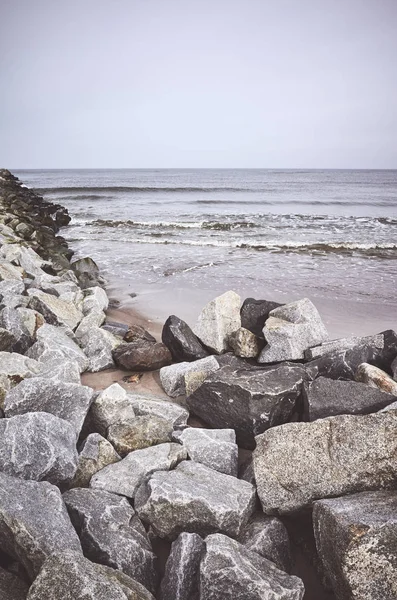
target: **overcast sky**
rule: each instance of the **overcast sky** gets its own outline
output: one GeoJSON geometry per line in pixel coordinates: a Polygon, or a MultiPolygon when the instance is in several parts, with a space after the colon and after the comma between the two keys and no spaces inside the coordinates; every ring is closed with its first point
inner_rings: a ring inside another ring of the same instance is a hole
{"type": "Polygon", "coordinates": [[[397,168],[397,0],[0,0],[0,166],[15,168],[138,167],[210,167],[397,168]]]}

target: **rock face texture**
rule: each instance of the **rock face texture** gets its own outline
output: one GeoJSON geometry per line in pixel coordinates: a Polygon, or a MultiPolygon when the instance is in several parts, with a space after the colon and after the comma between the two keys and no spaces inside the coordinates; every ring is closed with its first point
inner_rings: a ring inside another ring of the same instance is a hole
{"type": "Polygon", "coordinates": [[[41,366],[36,360],[33,360],[28,357],[16,353],[6,352],[0,352],[0,375],[3,375],[9,379],[12,384],[18,383],[27,377],[29,377],[40,374],[41,366]]]}
{"type": "Polygon", "coordinates": [[[345,497],[318,501],[314,504],[313,521],[317,548],[324,567],[338,600],[394,600],[397,596],[397,555],[396,551],[397,529],[397,495],[395,491],[377,491],[360,493],[345,497]]]}
{"type": "Polygon", "coordinates": [[[29,307],[37,311],[43,315],[47,323],[54,325],[65,325],[73,329],[75,329],[83,318],[83,313],[77,309],[73,303],[61,299],[51,294],[47,294],[41,290],[33,289],[29,289],[28,293],[30,297],[29,303],[29,307]]]}
{"type": "Polygon", "coordinates": [[[316,308],[308,298],[276,308],[271,311],[263,329],[263,334],[267,343],[258,360],[259,363],[268,363],[292,360],[302,360],[307,349],[328,339],[328,333],[316,308]]]}
{"type": "Polygon", "coordinates": [[[172,423],[160,417],[147,415],[145,416],[138,416],[133,419],[128,421],[118,422],[109,427],[107,436],[109,441],[111,442],[118,453],[123,456],[135,450],[141,449],[172,441],[173,426],[172,423]]]}
{"type": "Polygon", "coordinates": [[[360,381],[374,388],[377,388],[382,391],[397,397],[397,382],[386,373],[377,367],[363,362],[357,369],[355,377],[357,381],[360,381]]]}
{"type": "Polygon", "coordinates": [[[255,358],[258,356],[264,345],[264,341],[247,329],[242,327],[229,336],[229,344],[235,355],[244,358],[255,358]]]}
{"type": "Polygon", "coordinates": [[[40,482],[26,481],[0,473],[0,531],[1,549],[22,564],[31,580],[37,575],[47,556],[55,552],[67,549],[73,550],[81,554],[81,546],[77,535],[70,521],[59,490],[54,486],[46,482],[40,482]]]}
{"type": "Polygon", "coordinates": [[[291,576],[280,570],[271,562],[226,536],[218,533],[207,537],[205,541],[206,548],[200,569],[200,600],[248,600],[302,600],[304,593],[304,587],[302,581],[297,577],[291,576]]]}
{"type": "Polygon", "coordinates": [[[253,455],[255,476],[258,494],[265,514],[278,514],[289,513],[310,505],[314,500],[368,490],[394,488],[397,483],[397,464],[395,458],[397,450],[397,438],[395,434],[397,423],[397,410],[359,416],[347,415],[332,417],[309,423],[291,423],[269,430],[256,438],[257,446],[253,455]]]}
{"type": "Polygon", "coordinates": [[[162,386],[165,391],[169,396],[174,397],[185,394],[186,390],[185,385],[185,377],[193,373],[201,373],[204,379],[211,373],[219,369],[220,368],[219,364],[214,356],[208,356],[208,357],[192,362],[183,362],[164,367],[160,371],[160,378],[162,386]]]}
{"type": "Polygon", "coordinates": [[[263,337],[263,329],[270,312],[282,305],[280,303],[264,300],[256,300],[252,298],[247,298],[243,303],[241,310],[241,326],[246,329],[247,329],[259,337],[263,337]]]}
{"type": "Polygon", "coordinates": [[[165,571],[160,590],[160,600],[199,600],[199,572],[200,562],[205,546],[203,539],[199,535],[192,533],[181,533],[178,537],[172,544],[170,554],[165,567],[165,571]]]}
{"type": "Polygon", "coordinates": [[[258,368],[238,370],[225,366],[209,376],[197,390],[187,398],[187,403],[192,412],[214,428],[235,428],[238,443],[244,447],[254,448],[254,436],[269,428],[288,421],[294,411],[296,401],[300,395],[302,384],[305,378],[304,368],[300,365],[286,363],[265,369],[258,368]]]}
{"type": "Polygon", "coordinates": [[[119,384],[115,383],[104,390],[96,397],[91,407],[89,417],[95,430],[99,432],[103,437],[107,435],[108,428],[116,423],[132,419],[135,417],[135,412],[125,390],[119,384]]]}
{"type": "Polygon", "coordinates": [[[236,443],[236,437],[233,429],[213,429],[194,428],[190,427],[182,431],[178,439],[186,448],[189,458],[194,461],[205,465],[219,472],[237,477],[238,465],[238,447],[236,443]]]}
{"type": "Polygon", "coordinates": [[[26,600],[27,595],[29,587],[29,585],[23,581],[13,574],[6,571],[0,567],[0,598],[3,600],[26,600]]]}
{"type": "Polygon", "coordinates": [[[242,530],[238,539],[238,541],[251,551],[256,553],[271,561],[280,569],[288,573],[291,571],[292,563],[291,549],[287,531],[282,521],[275,517],[269,517],[258,511],[250,520],[242,530]]]}
{"type": "Polygon", "coordinates": [[[174,428],[182,427],[186,425],[189,417],[189,412],[183,407],[171,402],[164,401],[164,399],[154,396],[133,394],[129,393],[128,396],[128,400],[136,415],[151,415],[161,417],[172,423],[174,428]]]}
{"type": "Polygon", "coordinates": [[[37,341],[28,351],[27,355],[43,363],[53,360],[60,362],[67,360],[72,360],[77,362],[81,372],[85,371],[88,366],[88,359],[80,347],[69,337],[61,329],[48,324],[46,324],[39,328],[36,335],[37,341]]]}
{"type": "Polygon", "coordinates": [[[217,297],[206,305],[199,316],[197,324],[193,330],[195,334],[204,345],[216,353],[223,353],[229,349],[229,336],[241,327],[240,307],[241,303],[240,297],[234,291],[229,291],[217,297]]]}
{"type": "Polygon", "coordinates": [[[117,453],[111,443],[99,434],[93,433],[88,436],[81,447],[78,459],[77,467],[75,475],[69,487],[88,487],[91,479],[93,475],[108,465],[118,462],[122,459],[117,453]]]}
{"type": "Polygon", "coordinates": [[[112,352],[116,349],[121,342],[111,333],[99,327],[92,327],[81,339],[81,344],[85,353],[89,360],[88,371],[93,372],[98,372],[115,366],[114,364],[112,352]]]}
{"type": "Polygon", "coordinates": [[[171,352],[173,360],[177,362],[188,361],[195,361],[206,357],[209,353],[201,343],[187,324],[173,314],[165,322],[162,332],[162,341],[171,352]]]}
{"type": "Polygon", "coordinates": [[[116,364],[121,368],[132,371],[150,371],[157,370],[172,363],[172,356],[165,344],[140,341],[138,342],[130,343],[122,342],[113,352],[113,357],[116,364]]]}
{"type": "Polygon", "coordinates": [[[367,346],[371,346],[375,349],[382,350],[384,347],[384,338],[382,333],[373,336],[344,338],[333,340],[323,342],[321,345],[310,348],[305,352],[305,356],[306,360],[310,361],[335,351],[343,351],[358,347],[367,346]]]}
{"type": "Polygon", "coordinates": [[[204,534],[216,531],[221,531],[229,535],[236,536],[252,514],[255,504],[255,488],[248,483],[218,472],[193,461],[183,461],[173,472],[157,471],[140,486],[135,498],[135,507],[142,520],[150,524],[158,536],[173,539],[183,531],[204,534]]]}

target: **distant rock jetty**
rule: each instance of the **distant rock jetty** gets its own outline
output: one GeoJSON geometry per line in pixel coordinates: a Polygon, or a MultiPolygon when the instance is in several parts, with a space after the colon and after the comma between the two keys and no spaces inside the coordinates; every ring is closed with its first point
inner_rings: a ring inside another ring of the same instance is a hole
{"type": "Polygon", "coordinates": [[[242,299],[231,290],[207,303],[193,328],[173,314],[165,321],[160,342],[139,325],[108,322],[105,317],[109,302],[98,267],[91,258],[73,259],[73,252],[58,231],[71,220],[66,208],[46,201],[22,185],[9,171],[0,170],[0,596],[1,600],[302,600],[306,589],[293,558],[297,552],[311,563],[323,585],[338,600],[397,600],[397,334],[390,330],[366,337],[331,340],[316,308],[308,298],[284,305],[265,300],[242,299]],[[98,392],[81,384],[81,372],[99,372],[116,367],[132,373],[159,370],[160,383],[169,397],[132,393],[116,383],[98,392]]]}

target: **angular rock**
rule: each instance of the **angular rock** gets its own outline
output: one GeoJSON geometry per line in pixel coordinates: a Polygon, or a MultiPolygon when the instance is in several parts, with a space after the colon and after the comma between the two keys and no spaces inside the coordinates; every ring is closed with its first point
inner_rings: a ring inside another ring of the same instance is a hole
{"type": "Polygon", "coordinates": [[[15,338],[15,342],[11,346],[11,351],[24,354],[29,347],[33,344],[33,339],[25,325],[20,314],[17,309],[6,307],[0,312],[0,326],[6,330],[15,338]]]}
{"type": "Polygon", "coordinates": [[[28,332],[29,335],[33,338],[35,338],[37,331],[41,326],[45,324],[44,317],[40,313],[28,308],[20,307],[16,309],[20,317],[23,325],[28,332]]]}
{"type": "Polygon", "coordinates": [[[65,493],[63,497],[72,522],[79,536],[84,554],[88,559],[116,568],[139,582],[151,591],[155,591],[157,583],[156,558],[154,554],[146,532],[140,520],[126,498],[102,490],[84,489],[74,489],[65,493]]]}
{"type": "Polygon", "coordinates": [[[397,555],[396,550],[397,528],[397,492],[378,491],[361,493],[339,498],[318,501],[314,504],[313,519],[317,549],[337,598],[341,600],[394,600],[397,596],[397,555]]]}
{"type": "Polygon", "coordinates": [[[1,549],[6,553],[20,562],[25,568],[31,580],[35,577],[46,558],[54,552],[66,549],[71,549],[82,555],[79,539],[70,521],[59,490],[54,486],[46,482],[39,482],[28,481],[10,476],[0,472],[0,529],[1,549]]]}
{"type": "Polygon", "coordinates": [[[255,505],[255,488],[248,483],[216,471],[194,461],[184,461],[171,471],[158,471],[142,483],[135,496],[135,507],[141,519],[151,525],[154,532],[160,537],[172,539],[184,531],[203,535],[216,531],[220,531],[233,536],[237,536],[253,512],[255,505]]]}
{"type": "Polygon", "coordinates": [[[83,443],[79,453],[77,468],[73,479],[69,486],[71,488],[78,487],[83,488],[88,486],[93,475],[108,465],[118,462],[122,459],[117,453],[110,442],[96,432],[89,435],[83,443]]]}
{"type": "Polygon", "coordinates": [[[0,419],[0,471],[13,476],[40,481],[45,479],[56,485],[66,482],[74,476],[77,464],[76,437],[74,428],[64,420],[47,413],[36,412],[20,415],[7,419],[0,419]]]}
{"type": "Polygon", "coordinates": [[[357,337],[353,336],[348,338],[342,338],[323,342],[321,345],[312,347],[305,351],[305,359],[308,361],[314,360],[331,352],[348,350],[353,348],[365,346],[372,346],[380,350],[384,348],[384,343],[383,334],[381,333],[373,336],[357,337]]]}
{"type": "Polygon", "coordinates": [[[247,298],[243,303],[241,310],[241,326],[250,331],[260,338],[263,338],[263,328],[270,312],[282,305],[276,302],[264,300],[256,300],[252,298],[247,298]]]}
{"type": "Polygon", "coordinates": [[[130,325],[126,331],[123,336],[124,341],[129,343],[133,342],[137,342],[141,340],[146,341],[153,343],[156,343],[157,339],[142,327],[138,325],[130,325]]]}
{"type": "Polygon", "coordinates": [[[306,420],[313,421],[319,419],[341,414],[365,414],[378,411],[396,400],[396,397],[364,384],[353,381],[336,380],[320,377],[309,383],[304,383],[303,390],[304,409],[306,420]]]}
{"type": "Polygon", "coordinates": [[[9,295],[13,296],[18,295],[22,295],[25,291],[25,287],[24,282],[20,281],[10,280],[4,280],[0,282],[0,301],[5,296],[9,295]]]}
{"type": "Polygon", "coordinates": [[[187,425],[187,421],[189,417],[189,412],[183,407],[175,403],[166,401],[163,398],[152,395],[144,395],[127,393],[128,400],[136,415],[151,415],[161,417],[172,423],[174,428],[181,428],[187,425]]]}
{"type": "Polygon", "coordinates": [[[219,354],[229,350],[229,336],[241,327],[241,323],[240,310],[241,300],[239,295],[232,291],[229,291],[209,302],[203,309],[193,330],[194,333],[204,345],[213,351],[219,354]]]}
{"type": "Polygon", "coordinates": [[[73,262],[70,266],[77,278],[80,286],[84,289],[97,286],[98,285],[102,285],[105,283],[104,279],[100,276],[98,267],[94,261],[89,257],[84,257],[86,258],[79,259],[73,262]]]}
{"type": "Polygon", "coordinates": [[[73,329],[75,329],[83,318],[83,313],[73,304],[51,295],[36,289],[28,289],[28,295],[30,296],[29,307],[41,313],[49,324],[56,325],[65,325],[73,329]]]}
{"type": "Polygon", "coordinates": [[[219,365],[214,356],[208,356],[208,357],[192,362],[183,362],[163,367],[160,371],[160,378],[162,386],[165,391],[169,396],[174,397],[185,394],[185,377],[192,373],[198,373],[202,374],[206,377],[211,373],[219,369],[219,365]]]}
{"type": "Polygon", "coordinates": [[[128,325],[121,323],[106,320],[105,324],[103,325],[103,329],[104,329],[110,332],[117,337],[119,337],[123,339],[128,330],[128,325]]]}
{"type": "Polygon", "coordinates": [[[104,322],[106,318],[105,312],[99,311],[93,311],[83,317],[83,318],[75,331],[75,335],[78,340],[82,339],[89,333],[92,328],[96,328],[101,326],[104,322]]]}
{"type": "Polygon", "coordinates": [[[105,290],[98,286],[93,287],[84,289],[83,312],[84,315],[88,315],[91,311],[99,312],[103,312],[107,310],[109,303],[109,301],[105,290]]]}
{"type": "Polygon", "coordinates": [[[4,413],[7,418],[23,414],[36,412],[49,413],[67,421],[72,425],[76,433],[76,440],[79,435],[90,406],[94,392],[91,388],[74,383],[70,383],[42,377],[28,378],[20,383],[7,393],[4,405],[4,413]]]}
{"type": "Polygon", "coordinates": [[[372,387],[397,397],[397,382],[390,377],[387,373],[376,367],[367,363],[362,363],[357,369],[355,377],[356,381],[365,383],[372,387]]]}
{"type": "Polygon", "coordinates": [[[205,465],[219,472],[237,477],[238,465],[238,447],[236,443],[235,431],[232,429],[207,429],[192,427],[183,430],[179,437],[179,441],[183,444],[187,451],[189,458],[194,461],[205,465]]]}
{"type": "Polygon", "coordinates": [[[162,342],[167,346],[171,353],[174,361],[179,362],[185,361],[190,362],[207,357],[209,353],[204,347],[188,325],[185,322],[172,314],[165,322],[162,332],[162,342]]]}
{"type": "Polygon", "coordinates": [[[229,336],[229,345],[236,356],[244,358],[255,358],[258,356],[264,345],[263,339],[261,339],[247,329],[242,327],[229,336]]]}
{"type": "Polygon", "coordinates": [[[315,306],[308,298],[279,307],[271,311],[263,329],[263,334],[267,343],[258,359],[258,363],[269,363],[290,360],[299,360],[304,359],[304,353],[309,348],[325,341],[328,337],[327,331],[315,306]]]}
{"type": "Polygon", "coordinates": [[[185,392],[186,396],[189,396],[195,392],[204,382],[208,375],[205,371],[201,371],[197,372],[191,372],[187,373],[184,377],[184,382],[185,392]]]}
{"type": "Polygon", "coordinates": [[[172,544],[170,554],[166,564],[164,576],[161,583],[160,594],[160,600],[199,600],[199,572],[200,562],[205,546],[203,539],[198,534],[182,532],[172,544]]]}
{"type": "Polygon", "coordinates": [[[8,572],[0,567],[0,598],[3,600],[26,600],[27,595],[29,587],[29,585],[25,582],[13,574],[8,572]]]}
{"type": "Polygon", "coordinates": [[[35,360],[19,354],[18,353],[0,352],[0,374],[5,376],[14,384],[18,383],[27,377],[31,377],[40,374],[41,365],[35,360]]]}
{"type": "Polygon", "coordinates": [[[108,429],[107,437],[119,454],[123,456],[135,450],[142,449],[159,444],[172,441],[173,426],[171,422],[159,417],[151,415],[145,415],[143,416],[137,416],[130,420],[124,420],[111,425],[108,429]]]}
{"type": "Polygon", "coordinates": [[[294,411],[296,400],[300,396],[302,384],[305,378],[305,371],[301,365],[285,363],[264,369],[256,368],[252,369],[236,370],[226,366],[211,374],[197,390],[187,398],[187,403],[192,412],[214,428],[235,428],[238,443],[244,447],[254,448],[254,436],[269,428],[288,421],[294,411]]]}
{"type": "Polygon", "coordinates": [[[87,559],[73,552],[55,553],[46,560],[38,576],[29,590],[27,600],[41,600],[45,599],[58,600],[155,600],[153,595],[141,584],[118,570],[91,562],[87,559]]]}
{"type": "Polygon", "coordinates": [[[15,266],[7,262],[0,260],[0,281],[22,281],[23,277],[23,269],[15,266]]]}
{"type": "Polygon", "coordinates": [[[0,351],[12,352],[13,348],[17,342],[17,340],[13,334],[6,329],[0,327],[0,351]]]}
{"type": "Polygon", "coordinates": [[[28,350],[27,355],[43,363],[55,360],[59,361],[70,360],[75,360],[78,364],[81,372],[85,371],[88,366],[88,359],[79,346],[59,328],[51,325],[46,324],[38,329],[36,336],[37,340],[35,344],[28,350]]]}
{"type": "Polygon", "coordinates": [[[114,367],[114,363],[112,353],[120,345],[120,340],[109,332],[98,327],[92,327],[89,331],[81,340],[81,344],[85,353],[89,360],[88,371],[95,372],[114,367]]]}
{"type": "Polygon", "coordinates": [[[106,467],[93,476],[90,483],[90,488],[100,489],[126,496],[134,499],[136,491],[144,479],[153,472],[160,470],[168,470],[174,468],[178,462],[187,458],[186,450],[179,444],[173,443],[166,443],[132,452],[119,462],[106,467]]]}
{"type": "Polygon", "coordinates": [[[238,541],[251,551],[256,553],[271,561],[280,569],[288,573],[291,573],[292,561],[290,543],[287,530],[281,520],[275,517],[269,517],[258,511],[250,520],[242,530],[238,539],[238,541]]]}
{"type": "Polygon", "coordinates": [[[397,486],[397,464],[395,460],[397,449],[397,437],[395,433],[397,425],[397,411],[389,411],[366,415],[342,415],[319,420],[309,423],[289,423],[272,429],[256,437],[257,446],[253,454],[255,475],[258,493],[265,514],[280,514],[293,512],[309,505],[317,499],[377,489],[389,489],[397,486]]]}
{"type": "Polygon", "coordinates": [[[206,549],[200,568],[200,600],[227,600],[231,597],[235,600],[302,600],[304,593],[304,584],[298,577],[291,576],[277,568],[274,563],[259,555],[249,550],[244,546],[224,535],[214,534],[205,539],[206,549]]]}
{"type": "Polygon", "coordinates": [[[45,363],[41,363],[40,377],[53,380],[77,384],[81,383],[80,371],[79,364],[74,360],[64,360],[61,364],[56,359],[45,363]]]}
{"type": "Polygon", "coordinates": [[[136,343],[130,343],[122,342],[113,352],[113,358],[117,366],[126,370],[133,371],[150,371],[157,370],[171,363],[172,357],[167,347],[161,343],[153,343],[141,341],[136,343]]]}
{"type": "Polygon", "coordinates": [[[104,390],[96,397],[91,407],[89,416],[95,430],[99,432],[101,435],[106,436],[109,427],[116,423],[130,420],[135,417],[135,413],[132,402],[124,389],[119,384],[115,383],[104,390]]]}

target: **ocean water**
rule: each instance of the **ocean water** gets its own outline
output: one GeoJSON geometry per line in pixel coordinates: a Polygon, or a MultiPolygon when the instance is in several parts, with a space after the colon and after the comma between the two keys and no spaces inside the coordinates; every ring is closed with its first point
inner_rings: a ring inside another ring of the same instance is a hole
{"type": "Polygon", "coordinates": [[[119,285],[142,296],[161,293],[169,298],[183,288],[199,294],[233,289],[244,295],[277,299],[309,297],[314,301],[318,299],[396,305],[397,259],[397,171],[327,170],[132,170],[86,170],[16,171],[20,179],[48,199],[66,205],[72,217],[72,224],[61,232],[79,256],[90,255],[97,261],[111,285],[119,285]]]}

